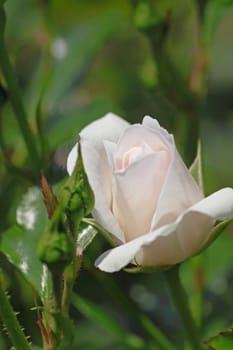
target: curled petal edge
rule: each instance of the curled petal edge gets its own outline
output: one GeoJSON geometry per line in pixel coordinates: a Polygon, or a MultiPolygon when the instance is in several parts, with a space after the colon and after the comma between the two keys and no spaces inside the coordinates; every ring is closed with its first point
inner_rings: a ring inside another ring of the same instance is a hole
{"type": "MultiPolygon", "coordinates": [[[[151,232],[103,253],[96,261],[95,266],[101,270],[107,272],[115,272],[120,270],[133,261],[136,255],[140,250],[143,247],[155,242],[160,237],[176,234],[177,229],[185,217],[191,213],[198,213],[210,220],[213,227],[216,220],[229,220],[226,224],[231,222],[230,218],[233,216],[233,189],[229,188],[224,188],[205,198],[187,210],[177,219],[175,223],[163,226],[151,232]]],[[[212,236],[211,232],[215,232],[215,229],[204,234],[202,245],[191,256],[200,251],[203,247],[208,245],[208,241],[211,241],[212,236]]],[[[227,225],[223,225],[224,229],[227,225]]],[[[174,263],[180,262],[178,261],[174,263]]]]}

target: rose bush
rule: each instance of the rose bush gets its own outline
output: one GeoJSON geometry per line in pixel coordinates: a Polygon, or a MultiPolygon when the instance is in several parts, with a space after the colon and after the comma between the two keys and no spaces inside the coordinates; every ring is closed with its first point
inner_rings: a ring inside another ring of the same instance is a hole
{"type": "MultiPolygon", "coordinates": [[[[118,246],[102,254],[97,260],[96,265],[102,270],[109,272],[117,271],[131,263],[142,266],[164,266],[176,264],[200,251],[210,237],[213,228],[216,222],[226,220],[233,216],[233,188],[224,188],[205,198],[177,151],[172,135],[162,128],[156,120],[146,116],[141,124],[131,125],[116,115],[109,113],[104,117],[90,124],[81,131],[79,143],[81,146],[85,170],[95,196],[95,207],[93,211],[93,216],[100,225],[114,236],[118,246]]],[[[77,143],[70,152],[67,162],[67,169],[70,175],[74,168],[77,158],[77,143]]]]}

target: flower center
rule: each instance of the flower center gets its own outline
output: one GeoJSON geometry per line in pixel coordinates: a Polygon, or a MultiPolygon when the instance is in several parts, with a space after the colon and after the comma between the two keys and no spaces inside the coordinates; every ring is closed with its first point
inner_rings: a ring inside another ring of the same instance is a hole
{"type": "Polygon", "coordinates": [[[144,142],[139,146],[135,146],[126,151],[120,159],[118,158],[115,159],[115,169],[118,170],[123,170],[127,168],[132,164],[142,159],[148,155],[153,153],[153,151],[149,145],[144,142]]]}

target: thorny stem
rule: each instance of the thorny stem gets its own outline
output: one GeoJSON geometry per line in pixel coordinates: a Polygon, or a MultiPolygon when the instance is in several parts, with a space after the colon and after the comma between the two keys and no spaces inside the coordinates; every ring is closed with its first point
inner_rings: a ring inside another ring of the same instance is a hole
{"type": "Polygon", "coordinates": [[[29,350],[31,349],[25,335],[24,334],[13,309],[5,292],[1,283],[0,284],[0,318],[5,326],[10,340],[11,340],[12,344],[15,348],[16,349],[25,350],[29,350]]]}

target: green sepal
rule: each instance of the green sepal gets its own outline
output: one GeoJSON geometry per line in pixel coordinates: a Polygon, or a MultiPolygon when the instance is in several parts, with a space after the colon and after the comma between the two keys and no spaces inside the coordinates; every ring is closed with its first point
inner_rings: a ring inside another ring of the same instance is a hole
{"type": "Polygon", "coordinates": [[[134,274],[139,273],[152,273],[160,271],[164,271],[170,268],[175,266],[176,265],[166,266],[143,266],[137,265],[139,266],[135,266],[129,267],[124,269],[125,272],[134,274]]]}
{"type": "Polygon", "coordinates": [[[78,158],[74,169],[69,179],[65,185],[59,197],[59,201],[61,202],[63,207],[68,209],[71,212],[76,212],[81,210],[84,214],[84,216],[89,214],[92,210],[94,206],[94,195],[89,183],[87,176],[85,172],[80,145],[76,147],[78,147],[78,158]]]}
{"type": "Polygon", "coordinates": [[[205,243],[201,250],[196,254],[194,255],[199,255],[201,253],[211,245],[219,236],[219,235],[223,233],[224,231],[228,226],[230,224],[233,222],[233,218],[228,219],[216,225],[213,229],[211,233],[211,234],[208,239],[205,243]]]}
{"type": "Polygon", "coordinates": [[[82,218],[90,213],[94,205],[94,195],[88,181],[88,179],[84,169],[81,151],[81,147],[78,147],[78,159],[76,163],[75,168],[72,174],[68,179],[59,193],[57,206],[49,222],[48,226],[44,232],[38,246],[37,253],[40,260],[47,265],[52,272],[62,272],[69,263],[75,258],[76,250],[76,241],[77,235],[80,230],[80,222],[82,218]]]}
{"type": "Polygon", "coordinates": [[[71,237],[69,233],[65,232],[63,225],[61,225],[61,220],[62,214],[59,206],[55,212],[41,238],[37,247],[37,254],[40,260],[47,265],[49,269],[53,272],[62,272],[67,265],[71,262],[74,257],[75,251],[75,243],[71,237]]]}
{"type": "Polygon", "coordinates": [[[205,344],[208,345],[209,349],[216,350],[229,350],[233,348],[233,328],[230,328],[230,329],[220,332],[219,334],[215,336],[210,338],[209,340],[205,341],[205,344]]]}
{"type": "Polygon", "coordinates": [[[190,172],[196,181],[202,191],[204,191],[203,179],[203,175],[202,154],[202,147],[200,139],[199,141],[198,139],[197,152],[196,156],[192,164],[189,169],[190,172]]]}
{"type": "Polygon", "coordinates": [[[37,249],[37,253],[39,258],[42,262],[46,264],[51,271],[62,271],[71,261],[73,257],[73,243],[67,234],[68,233],[55,231],[46,235],[46,241],[40,241],[37,249]]]}
{"type": "Polygon", "coordinates": [[[92,210],[94,206],[94,195],[89,183],[84,167],[83,162],[81,151],[81,147],[79,143],[78,150],[78,158],[74,169],[72,174],[64,186],[58,198],[58,200],[64,211],[67,215],[68,219],[70,219],[72,223],[74,231],[77,231],[79,225],[82,218],[89,214],[92,210]]]}
{"type": "Polygon", "coordinates": [[[41,178],[41,186],[42,190],[43,198],[44,203],[47,210],[48,218],[50,219],[53,215],[58,205],[57,197],[55,195],[52,187],[49,183],[46,177],[42,171],[41,178]]]}

